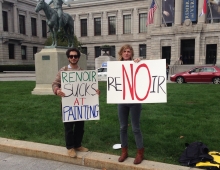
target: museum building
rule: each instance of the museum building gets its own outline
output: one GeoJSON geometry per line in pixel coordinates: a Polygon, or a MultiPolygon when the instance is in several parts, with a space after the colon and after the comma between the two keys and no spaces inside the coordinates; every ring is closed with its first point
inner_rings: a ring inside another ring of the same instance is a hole
{"type": "Polygon", "coordinates": [[[213,13],[217,6],[209,3],[207,8],[208,10],[207,14],[201,15],[204,0],[154,0],[157,7],[155,11],[153,24],[151,24],[146,27],[146,21],[152,0],[125,0],[121,1],[115,0],[84,0],[72,1],[70,0],[71,7],[64,6],[63,8],[64,12],[70,13],[74,20],[74,33],[83,44],[83,50],[87,55],[88,59],[87,63],[88,69],[94,69],[95,58],[103,54],[99,46],[106,45],[111,46],[110,55],[114,57],[118,57],[117,53],[123,44],[128,43],[133,46],[135,55],[137,57],[142,57],[145,59],[158,59],[165,58],[167,63],[171,65],[178,63],[181,54],[183,58],[183,64],[189,65],[212,64],[215,62],[220,65],[220,52],[219,48],[220,32],[220,13],[213,13]]]}
{"type": "Polygon", "coordinates": [[[35,13],[35,8],[38,1],[30,0],[0,0],[0,11],[2,11],[2,15],[0,15],[0,65],[31,64],[35,64],[34,58],[34,54],[42,49],[47,38],[47,30],[46,19],[43,13],[35,13]]]}

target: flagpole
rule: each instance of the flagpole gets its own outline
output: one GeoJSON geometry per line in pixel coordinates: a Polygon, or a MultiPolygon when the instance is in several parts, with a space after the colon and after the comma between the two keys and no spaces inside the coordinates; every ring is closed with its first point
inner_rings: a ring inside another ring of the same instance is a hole
{"type": "MultiPolygon", "coordinates": [[[[161,12],[162,18],[163,20],[166,27],[167,27],[167,25],[164,18],[162,13],[161,12]]],[[[158,7],[158,9],[160,9],[158,4],[156,0],[155,1],[155,2],[158,7]]],[[[161,11],[163,12],[162,9],[161,11]]]]}
{"type": "Polygon", "coordinates": [[[211,16],[211,23],[213,23],[213,22],[212,9],[211,8],[210,1],[208,0],[208,4],[211,16]]]}

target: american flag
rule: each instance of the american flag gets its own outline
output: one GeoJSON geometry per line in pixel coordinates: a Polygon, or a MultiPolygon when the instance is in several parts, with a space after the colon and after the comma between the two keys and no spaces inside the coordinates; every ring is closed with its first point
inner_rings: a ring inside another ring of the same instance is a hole
{"type": "Polygon", "coordinates": [[[148,26],[148,25],[153,23],[154,13],[157,8],[156,3],[155,5],[155,0],[152,0],[152,2],[150,8],[148,12],[147,23],[146,21],[146,26],[148,26]]]}

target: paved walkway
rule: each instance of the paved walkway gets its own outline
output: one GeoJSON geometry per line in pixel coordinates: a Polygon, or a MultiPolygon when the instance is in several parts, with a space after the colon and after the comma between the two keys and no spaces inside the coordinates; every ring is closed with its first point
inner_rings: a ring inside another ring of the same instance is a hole
{"type": "Polygon", "coordinates": [[[5,73],[0,73],[0,81],[35,81],[36,79],[35,72],[3,72],[5,73]]]}
{"type": "Polygon", "coordinates": [[[8,153],[0,152],[0,169],[3,170],[101,170],[99,169],[98,169],[82,166],[66,163],[55,161],[32,157],[24,156],[13,154],[8,153]]]}
{"type": "Polygon", "coordinates": [[[197,168],[192,168],[174,165],[144,160],[141,164],[137,165],[133,165],[134,158],[129,158],[124,161],[126,162],[120,163],[118,161],[118,156],[114,155],[107,154],[94,152],[77,152],[77,158],[71,158],[67,155],[66,151],[67,151],[65,147],[44,144],[24,141],[7,139],[8,138],[0,138],[0,152],[22,155],[39,158],[57,161],[77,165],[105,170],[200,170],[197,168]]]}

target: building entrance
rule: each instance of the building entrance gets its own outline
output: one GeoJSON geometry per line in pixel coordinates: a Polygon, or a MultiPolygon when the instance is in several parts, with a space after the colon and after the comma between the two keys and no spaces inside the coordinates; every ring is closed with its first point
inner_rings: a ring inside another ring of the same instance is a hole
{"type": "Polygon", "coordinates": [[[206,64],[211,64],[215,65],[216,63],[217,48],[217,44],[208,44],[210,45],[206,45],[206,64]]]}
{"type": "Polygon", "coordinates": [[[170,65],[171,51],[171,46],[165,46],[163,47],[162,48],[162,59],[166,59],[166,63],[169,65],[170,65]]]}
{"type": "Polygon", "coordinates": [[[189,39],[187,40],[181,40],[181,51],[183,63],[184,65],[193,64],[194,64],[195,52],[195,39],[189,39]]]}

